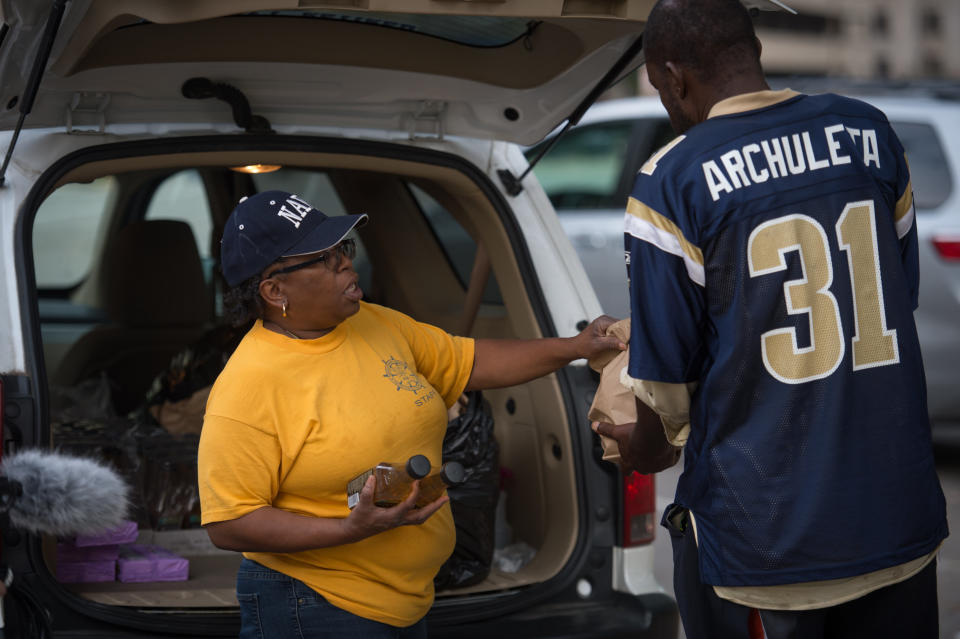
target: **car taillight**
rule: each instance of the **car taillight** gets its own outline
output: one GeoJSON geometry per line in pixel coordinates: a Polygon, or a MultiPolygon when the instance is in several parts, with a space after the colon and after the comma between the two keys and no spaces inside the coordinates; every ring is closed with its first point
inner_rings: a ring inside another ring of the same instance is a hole
{"type": "Polygon", "coordinates": [[[623,546],[628,547],[651,543],[654,539],[656,500],[654,475],[644,475],[636,472],[632,472],[623,478],[623,546]]]}
{"type": "Polygon", "coordinates": [[[944,234],[934,236],[931,241],[941,258],[950,261],[960,261],[960,233],[956,234],[944,234]]]}

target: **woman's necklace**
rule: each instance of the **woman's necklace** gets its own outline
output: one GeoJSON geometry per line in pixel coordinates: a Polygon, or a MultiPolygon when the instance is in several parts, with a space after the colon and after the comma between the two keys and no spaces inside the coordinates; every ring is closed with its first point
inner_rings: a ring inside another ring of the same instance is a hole
{"type": "Polygon", "coordinates": [[[275,322],[271,320],[267,320],[266,322],[279,329],[284,334],[295,339],[305,339],[287,329],[275,322]]]}

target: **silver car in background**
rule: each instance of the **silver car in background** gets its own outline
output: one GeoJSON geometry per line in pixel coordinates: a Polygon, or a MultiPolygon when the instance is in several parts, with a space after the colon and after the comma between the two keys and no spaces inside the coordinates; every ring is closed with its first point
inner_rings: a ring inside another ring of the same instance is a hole
{"type": "MultiPolygon", "coordinates": [[[[960,391],[958,387],[960,355],[960,191],[960,147],[948,141],[960,139],[960,100],[932,95],[860,95],[851,93],[885,111],[905,147],[910,164],[917,215],[921,279],[919,307],[915,315],[925,364],[930,416],[938,439],[960,439],[960,429],[942,426],[960,426],[960,391]]],[[[625,204],[640,165],[656,150],[674,137],[667,115],[657,97],[638,97],[599,102],[536,164],[535,173],[558,212],[562,224],[583,263],[605,312],[620,318],[630,314],[623,253],[623,218],[625,204]]],[[[527,151],[531,159],[541,150],[539,145],[527,151]]]]}

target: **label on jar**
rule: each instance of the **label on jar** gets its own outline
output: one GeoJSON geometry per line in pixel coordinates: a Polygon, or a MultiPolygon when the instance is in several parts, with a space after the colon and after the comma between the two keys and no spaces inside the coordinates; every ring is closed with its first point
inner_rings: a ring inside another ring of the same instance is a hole
{"type": "Polygon", "coordinates": [[[348,482],[346,491],[347,493],[348,508],[352,509],[358,505],[360,497],[360,493],[365,485],[367,478],[373,475],[374,471],[372,468],[360,474],[348,482]]]}

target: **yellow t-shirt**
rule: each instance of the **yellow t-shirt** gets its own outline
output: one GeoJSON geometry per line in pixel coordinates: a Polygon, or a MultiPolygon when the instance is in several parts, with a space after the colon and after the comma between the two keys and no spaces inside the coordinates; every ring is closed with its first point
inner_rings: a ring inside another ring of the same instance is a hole
{"type": "MultiPolygon", "coordinates": [[[[326,335],[315,340],[295,340],[267,330],[258,321],[237,348],[214,385],[208,401],[199,448],[198,471],[203,524],[234,519],[267,505],[315,517],[343,518],[348,515],[346,484],[351,478],[380,462],[404,462],[414,454],[426,454],[433,467],[439,467],[448,409],[459,397],[473,371],[474,340],[456,337],[384,307],[362,303],[359,311],[326,335]]],[[[399,527],[352,544],[293,553],[243,553],[246,557],[306,583],[333,604],[359,616],[401,627],[413,624],[425,615],[434,600],[433,577],[453,550],[456,534],[448,504],[421,525],[399,527]]]]}

